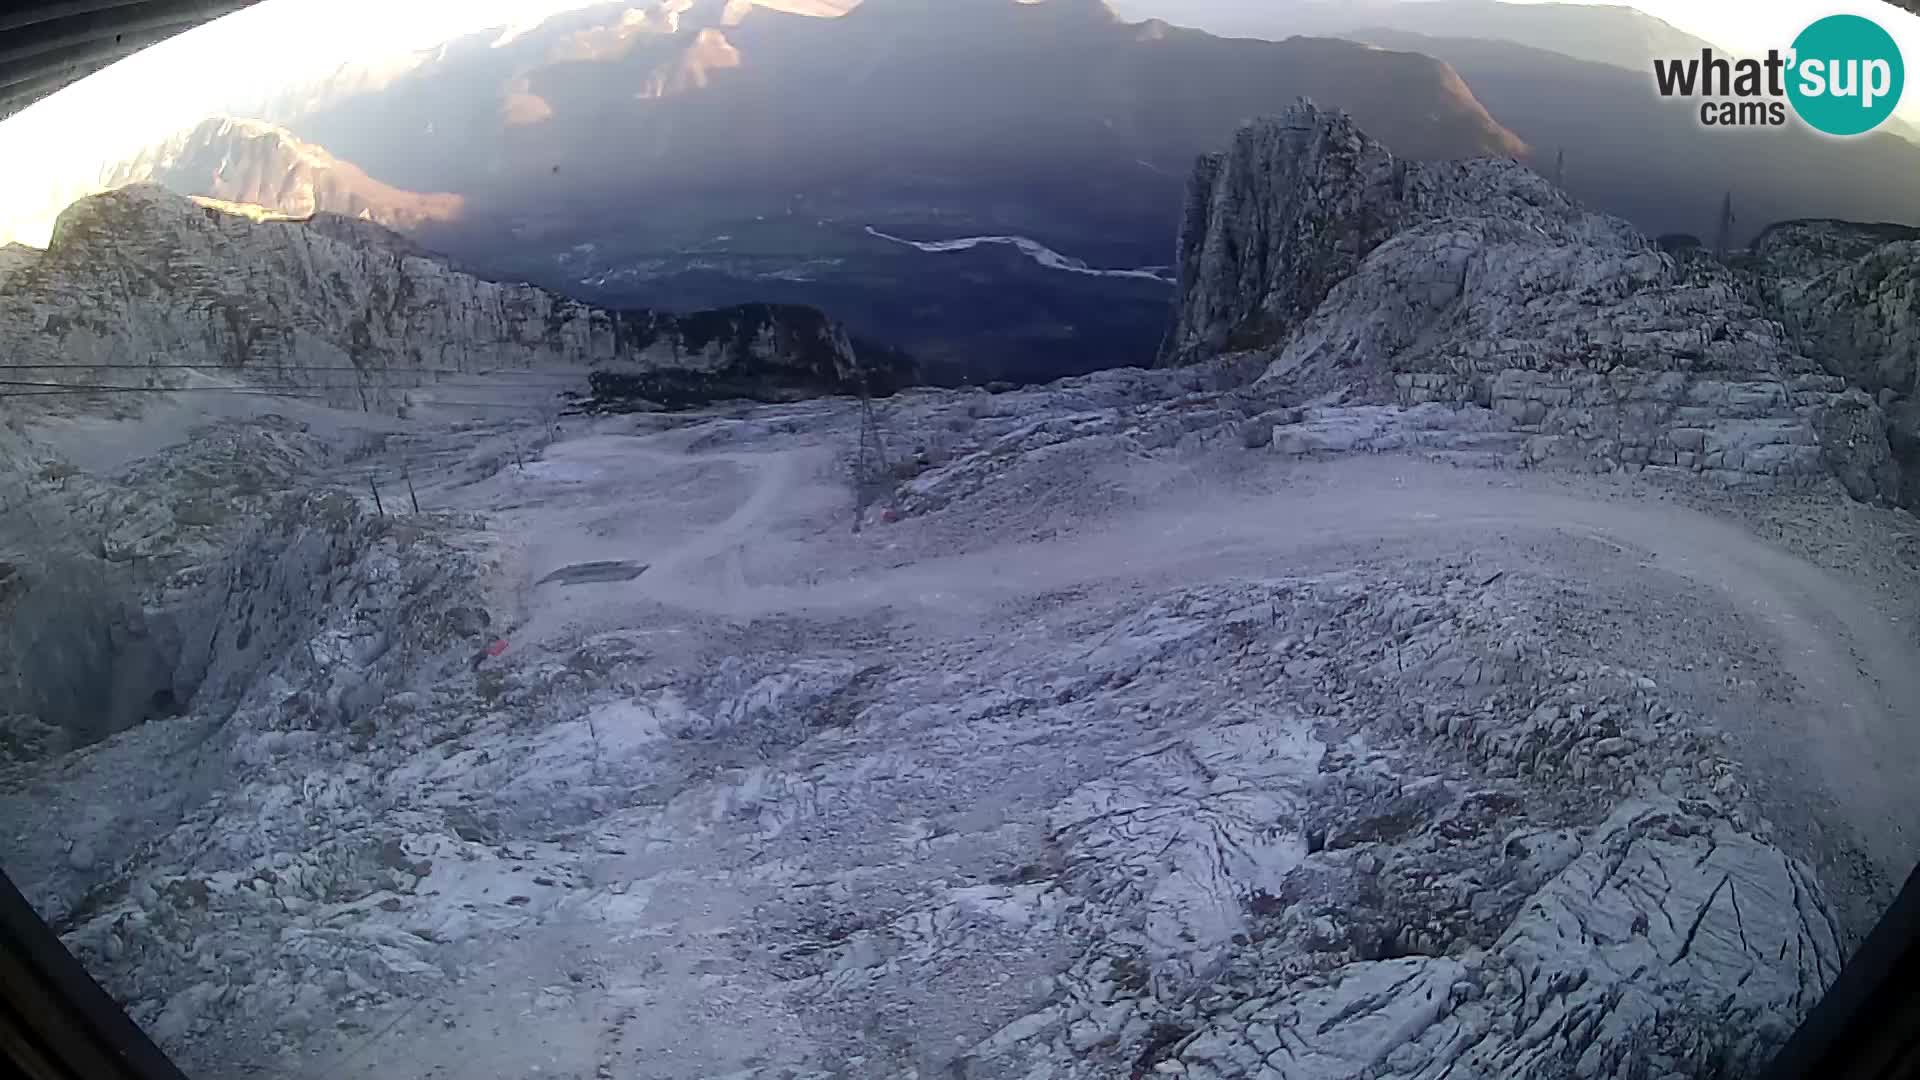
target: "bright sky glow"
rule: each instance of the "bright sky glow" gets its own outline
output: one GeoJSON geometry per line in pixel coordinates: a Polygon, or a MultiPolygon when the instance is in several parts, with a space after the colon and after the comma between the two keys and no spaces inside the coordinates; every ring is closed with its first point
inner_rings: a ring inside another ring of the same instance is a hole
{"type": "Polygon", "coordinates": [[[0,159],[9,163],[0,173],[0,242],[15,240],[43,247],[57,209],[92,190],[102,169],[209,116],[233,111],[281,86],[323,75],[344,63],[396,60],[474,31],[536,22],[557,12],[588,6],[593,0],[266,0],[256,5],[162,42],[48,97],[0,123],[0,159]]]}
{"type": "MultiPolygon", "coordinates": [[[[266,0],[247,9],[143,51],[0,122],[0,212],[0,239],[44,245],[56,210],[92,190],[102,167],[217,113],[234,111],[280,87],[325,74],[345,62],[374,63],[397,60],[479,29],[527,26],[553,14],[590,5],[595,0],[266,0]]],[[[1821,15],[1850,11],[1874,18],[1893,33],[1908,61],[1910,83],[1898,115],[1920,123],[1920,18],[1876,0],[1637,0],[1632,6],[1740,56],[1787,46],[1802,27],[1821,15]]],[[[1183,0],[1130,0],[1122,6],[1130,14],[1154,14],[1178,22],[1183,0]]]]}
{"type": "MultiPolygon", "coordinates": [[[[1908,86],[1897,114],[1911,121],[1920,122],[1920,22],[1920,17],[1880,0],[1637,0],[1628,5],[1738,56],[1762,55],[1770,48],[1786,49],[1802,29],[1817,19],[1831,14],[1854,13],[1875,20],[1896,39],[1907,67],[1908,86]]],[[[1508,0],[1522,3],[1549,2],[1553,0],[1508,0]]]]}

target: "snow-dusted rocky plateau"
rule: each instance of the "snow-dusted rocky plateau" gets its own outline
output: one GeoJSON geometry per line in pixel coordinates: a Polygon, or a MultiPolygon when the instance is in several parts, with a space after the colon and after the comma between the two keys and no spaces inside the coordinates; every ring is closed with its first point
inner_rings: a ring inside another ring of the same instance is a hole
{"type": "Polygon", "coordinates": [[[1202,165],[1182,245],[1178,368],[1115,371],[1006,393],[916,390],[876,403],[888,490],[857,514],[852,483],[863,409],[850,398],[559,419],[416,388],[405,419],[299,399],[172,396],[110,418],[76,397],[6,404],[3,747],[0,860],[93,972],[193,1075],[351,1077],[1650,1077],[1743,1076],[1764,1062],[1825,988],[1914,861],[1920,526],[1905,510],[1880,398],[1800,347],[1733,270],[1673,259],[1514,165],[1403,166],[1342,119],[1301,107],[1202,165]]]}

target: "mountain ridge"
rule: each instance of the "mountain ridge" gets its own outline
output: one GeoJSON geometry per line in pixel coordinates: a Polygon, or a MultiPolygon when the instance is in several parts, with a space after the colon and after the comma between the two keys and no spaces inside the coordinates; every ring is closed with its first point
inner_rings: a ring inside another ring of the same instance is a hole
{"type": "Polygon", "coordinates": [[[464,212],[464,198],[458,194],[411,192],[373,178],[357,165],[264,120],[228,116],[211,117],[103,173],[102,185],[109,189],[136,183],[156,183],[182,194],[204,196],[238,204],[253,205],[300,217],[323,211],[367,217],[389,227],[416,228],[431,222],[456,222],[464,212]]]}
{"type": "MultiPolygon", "coordinates": [[[[1623,4],[1551,3],[1508,3],[1497,0],[1377,0],[1373,2],[1335,3],[1318,0],[1271,0],[1256,6],[1232,0],[1181,0],[1181,17],[1238,34],[1258,36],[1321,35],[1349,37],[1370,26],[1390,27],[1394,32],[1494,39],[1557,52],[1582,60],[1644,73],[1653,57],[1694,54],[1707,43],[1661,19],[1623,4]]],[[[1120,10],[1143,14],[1164,6],[1154,0],[1114,0],[1120,10]]]]}
{"type": "Polygon", "coordinates": [[[212,117],[103,174],[102,187],[154,180],[175,191],[302,217],[329,211],[388,225],[468,273],[535,285],[605,307],[695,311],[764,301],[820,308],[847,322],[854,334],[907,348],[942,382],[1044,379],[1150,360],[1165,326],[1165,296],[1146,280],[1070,281],[982,250],[937,256],[876,241],[866,230],[931,243],[975,236],[1016,236],[1090,266],[1164,266],[1187,165],[1244,120],[1303,95],[1353,108],[1411,153],[1525,155],[1524,143],[1496,123],[1443,62],[1339,41],[1249,42],[1124,20],[1098,0],[919,2],[673,0],[641,6],[606,4],[463,38],[401,61],[387,60],[284,90],[252,117],[212,117]],[[1400,106],[1408,93],[1430,103],[1415,114],[1400,106]],[[983,308],[1002,313],[990,326],[976,316],[983,308]]]}
{"type": "Polygon", "coordinates": [[[1197,163],[1181,237],[1178,315],[1163,356],[1170,364],[1241,351],[1267,365],[1262,386],[1297,399],[1417,406],[1434,402],[1477,405],[1503,419],[1524,443],[1521,464],[1555,463],[1588,471],[1663,469],[1735,486],[1792,488],[1837,480],[1858,500],[1895,501],[1902,487],[1881,410],[1869,394],[1801,351],[1732,271],[1709,260],[1676,261],[1622,219],[1586,211],[1533,170],[1501,160],[1427,163],[1401,160],[1344,116],[1301,105],[1243,128],[1229,149],[1197,163]]]}
{"type": "Polygon", "coordinates": [[[85,387],[106,382],[105,373],[149,364],[136,388],[180,386],[193,370],[365,409],[404,409],[410,389],[432,386],[440,374],[545,369],[579,372],[576,393],[585,393],[588,370],[669,381],[684,401],[737,396],[778,400],[857,389],[865,382],[882,393],[912,376],[904,357],[862,346],[818,311],[791,306],[753,305],[687,315],[598,308],[527,286],[483,281],[370,231],[366,222],[326,214],[312,220],[256,220],[190,201],[153,185],[132,185],[81,200],[59,218],[49,247],[0,280],[0,334],[20,343],[15,356],[55,383],[85,387]],[[348,382],[322,373],[352,372],[348,382]]]}
{"type": "Polygon", "coordinates": [[[1535,147],[1534,166],[1551,173],[1557,152],[1565,150],[1564,185],[1576,198],[1632,220],[1648,234],[1683,233],[1710,238],[1717,229],[1722,196],[1731,193],[1736,216],[1734,246],[1750,240],[1767,222],[1817,216],[1857,220],[1897,219],[1920,222],[1920,191],[1900,179],[1920,171],[1920,147],[1884,130],[1844,141],[1825,137],[1792,120],[1787,127],[1715,132],[1704,129],[1690,106],[1658,95],[1646,68],[1634,71],[1578,60],[1550,50],[1483,38],[1441,37],[1378,29],[1355,31],[1355,37],[1390,48],[1412,50],[1438,57],[1458,71],[1494,115],[1535,147]]]}
{"type": "Polygon", "coordinates": [[[1165,295],[1027,274],[988,251],[934,257],[872,244],[867,227],[918,241],[1017,235],[1095,266],[1163,266],[1190,160],[1226,139],[1239,122],[1303,96],[1352,109],[1411,154],[1527,154],[1524,142],[1494,121],[1459,77],[1433,59],[1322,38],[1279,43],[1231,40],[1156,24],[1126,24],[1102,4],[887,4],[873,0],[831,19],[757,6],[729,22],[723,4],[675,4],[674,32],[630,26],[620,50],[555,62],[554,47],[596,26],[623,26],[619,14],[569,17],[516,34],[508,43],[460,42],[376,92],[354,94],[328,108],[267,117],[390,183],[413,190],[455,191],[467,199],[464,217],[415,230],[418,241],[479,268],[606,304],[699,308],[774,298],[827,309],[862,334],[938,360],[947,380],[1042,379],[1150,360],[1165,326],[1165,295]],[[982,326],[982,308],[1003,312],[999,325],[982,326]]]}

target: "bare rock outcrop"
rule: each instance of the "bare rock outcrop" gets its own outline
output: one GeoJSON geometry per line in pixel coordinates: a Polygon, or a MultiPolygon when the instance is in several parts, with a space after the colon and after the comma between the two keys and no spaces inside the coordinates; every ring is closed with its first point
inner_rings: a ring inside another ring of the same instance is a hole
{"type": "MultiPolygon", "coordinates": [[[[1174,574],[1009,594],[1005,618],[902,631],[853,607],[740,620],[616,597],[631,626],[571,620],[599,602],[519,547],[532,529],[560,528],[588,467],[607,477],[591,503],[725,524],[751,489],[722,480],[734,461],[843,450],[860,414],[853,402],[815,402],[657,425],[670,442],[585,424],[523,468],[475,483],[472,430],[399,446],[430,491],[455,482],[474,502],[394,518],[324,487],[247,505],[255,526],[207,570],[179,615],[181,714],[71,753],[0,766],[0,820],[17,840],[8,871],[98,977],[184,1066],[206,1076],[282,1070],[355,1052],[368,1028],[393,1031],[387,1045],[472,1055],[468,1020],[507,1001],[566,1028],[642,991],[685,1023],[609,1032],[548,1072],[654,1075],[663,1031],[688,1076],[946,1076],[1709,1077],[1753,1074],[1832,980],[1851,944],[1856,886],[1805,863],[1797,817],[1771,825],[1781,786],[1747,772],[1724,720],[1776,688],[1718,677],[1772,655],[1735,644],[1700,675],[1686,652],[1613,639],[1614,577],[1645,553],[1556,555],[1532,536],[1518,566],[1476,524],[1387,567],[1373,535],[1302,559],[1180,561],[1174,574]],[[689,911],[729,911],[707,934],[685,934],[689,911]]],[[[1145,492],[1138,478],[1169,463],[1244,462],[1239,426],[1267,416],[1285,451],[1378,445],[1399,435],[1518,438],[1492,411],[1444,404],[1269,408],[1229,361],[1173,369],[1109,371],[1039,388],[912,393],[890,405],[893,459],[925,471],[903,484],[883,541],[864,552],[835,533],[761,580],[834,583],[914,552],[964,559],[1035,542],[1087,557],[1073,524],[1208,476],[1182,467],[1145,492]]],[[[819,521],[806,491],[773,521],[819,521]]],[[[1234,537],[1183,516],[1210,544],[1234,537]]]]}
{"type": "Polygon", "coordinates": [[[1292,332],[1341,280],[1352,274],[1363,257],[1397,230],[1400,214],[1398,183],[1404,180],[1405,167],[1351,124],[1328,128],[1315,122],[1316,113],[1297,109],[1280,123],[1243,127],[1229,153],[1201,158],[1189,188],[1179,245],[1180,292],[1175,326],[1166,347],[1166,357],[1176,363],[1276,339],[1292,332]]]}
{"type": "MultiPolygon", "coordinates": [[[[593,885],[594,844],[550,841],[602,820],[643,822],[652,843],[714,862],[697,887],[754,913],[756,951],[711,975],[716,1023],[740,1023],[769,996],[806,1032],[742,1078],[832,1075],[812,1068],[865,1053],[871,1075],[1440,1077],[1743,1076],[1764,1062],[1836,973],[1847,945],[1813,872],[1777,847],[1709,727],[1643,674],[1555,653],[1515,614],[1558,585],[1551,577],[1485,578],[1461,565],[1385,580],[1360,572],[1202,586],[1057,612],[1027,633],[963,639],[926,654],[836,643],[741,651],[718,663],[663,663],[620,634],[553,656],[536,649],[468,673],[464,658],[487,641],[482,538],[450,518],[405,534],[331,494],[275,512],[230,562],[193,718],[200,774],[219,778],[211,796],[184,804],[119,742],[71,766],[66,789],[82,793],[137,772],[152,801],[133,828],[75,827],[92,860],[80,871],[43,835],[18,855],[32,894],[133,1014],[191,1066],[312,1054],[350,1011],[392,1011],[454,987],[529,915],[588,934],[601,948],[579,985],[614,976],[652,913],[626,896],[666,893],[661,879],[593,885]],[[1066,735],[1083,748],[1035,763],[1034,744],[1066,735]]],[[[25,797],[0,792],[0,816],[19,815],[25,797]]]]}
{"type": "Polygon", "coordinates": [[[181,367],[370,409],[395,408],[407,387],[430,382],[437,373],[563,367],[660,377],[690,396],[784,398],[852,389],[864,378],[878,390],[893,386],[910,374],[899,354],[860,348],[824,314],[809,308],[757,304],[689,315],[598,309],[525,285],[489,282],[460,272],[401,243],[381,242],[370,224],[348,226],[340,219],[254,220],[145,186],[132,186],[82,200],[60,217],[49,249],[0,279],[0,337],[15,344],[14,363],[44,364],[43,378],[81,386],[168,386],[188,377],[181,367]]]}
{"type": "Polygon", "coordinates": [[[1831,373],[1874,396],[1886,413],[1886,436],[1903,473],[1899,501],[1909,509],[1920,508],[1920,354],[1920,229],[1899,225],[1809,220],[1778,223],[1766,230],[1736,264],[1747,274],[1763,307],[1784,325],[1798,347],[1831,373]]]}
{"type": "Polygon", "coordinates": [[[0,762],[37,759],[91,743],[185,707],[203,676],[191,658],[208,650],[214,616],[201,609],[217,602],[228,549],[278,513],[285,499],[343,464],[350,456],[298,420],[276,415],[242,423],[210,423],[193,428],[182,442],[101,474],[79,467],[27,432],[0,428],[0,658],[0,762]]]}
{"type": "Polygon", "coordinates": [[[40,253],[37,249],[15,243],[0,245],[0,283],[4,283],[6,278],[36,261],[40,253]]]}
{"type": "Polygon", "coordinates": [[[1537,174],[1512,161],[1420,163],[1398,159],[1342,116],[1301,102],[1276,119],[1249,124],[1226,153],[1202,159],[1196,171],[1179,250],[1180,294],[1164,360],[1180,364],[1223,352],[1261,352],[1270,360],[1264,384],[1305,399],[1333,392],[1352,402],[1385,404],[1472,403],[1499,413],[1523,440],[1518,461],[1599,470],[1661,468],[1698,473],[1735,485],[1802,487],[1838,478],[1857,499],[1888,500],[1899,486],[1875,401],[1811,359],[1754,303],[1735,274],[1700,260],[1679,263],[1623,221],[1585,211],[1537,174]]]}

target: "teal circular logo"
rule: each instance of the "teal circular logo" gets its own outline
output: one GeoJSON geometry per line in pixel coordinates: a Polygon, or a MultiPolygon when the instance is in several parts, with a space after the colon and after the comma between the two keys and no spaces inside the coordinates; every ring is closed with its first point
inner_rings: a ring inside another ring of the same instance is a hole
{"type": "Polygon", "coordinates": [[[1849,136],[1870,131],[1887,119],[1899,102],[1904,84],[1904,64],[1893,37],[1874,21],[1858,15],[1842,14],[1823,18],[1809,25],[1794,41],[1788,95],[1798,115],[1813,128],[1830,135],[1849,136]]]}

